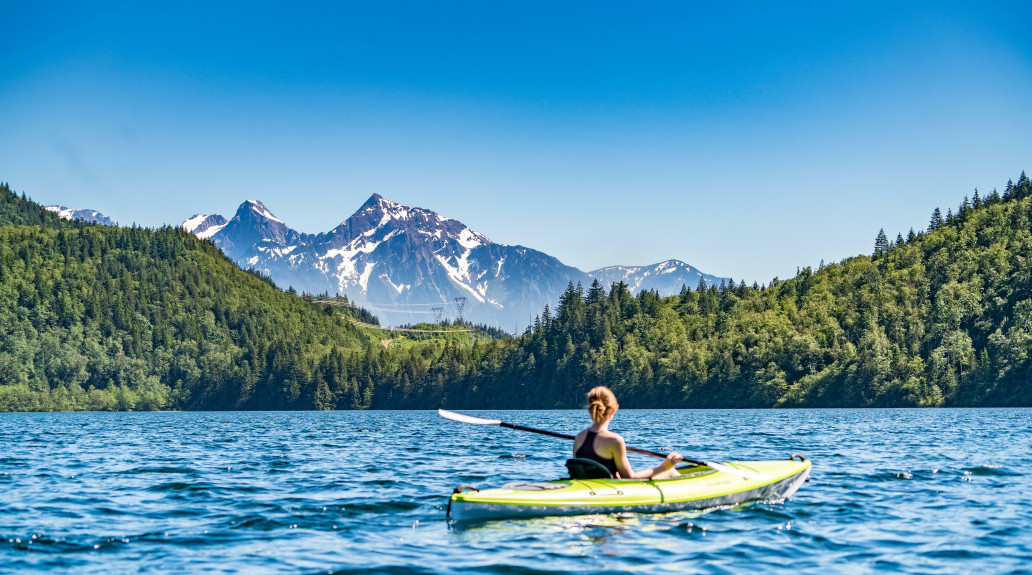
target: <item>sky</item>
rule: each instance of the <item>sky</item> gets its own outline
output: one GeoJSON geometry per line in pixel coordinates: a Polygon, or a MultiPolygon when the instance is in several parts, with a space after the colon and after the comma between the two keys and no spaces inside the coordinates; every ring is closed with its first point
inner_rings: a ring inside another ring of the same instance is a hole
{"type": "Polygon", "coordinates": [[[125,225],[178,224],[196,213],[232,215],[245,199],[259,199],[291,227],[309,233],[328,231],[346,219],[373,193],[459,220],[498,243],[526,245],[587,271],[609,265],[644,265],[674,258],[710,274],[761,283],[794,275],[797,268],[871,252],[879,228],[891,236],[926,227],[933,208],[957,207],[965,195],[1001,188],[1032,165],[1032,3],[1026,2],[610,2],[186,2],[8,2],[0,5],[5,38],[0,54],[0,181],[44,204],[96,209],[125,225]]]}

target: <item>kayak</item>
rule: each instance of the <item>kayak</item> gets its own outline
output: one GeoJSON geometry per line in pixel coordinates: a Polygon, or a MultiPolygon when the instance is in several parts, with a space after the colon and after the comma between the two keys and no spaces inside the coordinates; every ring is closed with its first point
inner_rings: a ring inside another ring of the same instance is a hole
{"type": "Polygon", "coordinates": [[[571,479],[526,483],[511,483],[499,488],[478,490],[470,486],[459,486],[451,496],[448,507],[448,516],[453,520],[464,521],[503,518],[635,512],[648,513],[705,509],[736,505],[747,501],[785,499],[794,494],[810,475],[811,461],[796,454],[793,459],[770,461],[736,461],[723,463],[732,470],[718,471],[704,465],[679,468],[680,477],[655,480],[629,479],[571,479]]]}

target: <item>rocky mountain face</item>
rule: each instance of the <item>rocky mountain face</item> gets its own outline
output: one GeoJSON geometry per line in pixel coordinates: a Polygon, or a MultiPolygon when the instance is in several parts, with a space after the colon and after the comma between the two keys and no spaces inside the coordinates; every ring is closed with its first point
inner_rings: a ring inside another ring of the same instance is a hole
{"type": "Polygon", "coordinates": [[[95,210],[87,209],[72,209],[57,205],[44,206],[44,209],[56,213],[62,218],[68,220],[80,220],[103,225],[116,226],[117,223],[101,213],[95,210]]]}
{"type": "Polygon", "coordinates": [[[227,220],[221,215],[204,215],[198,214],[183,222],[182,228],[189,233],[191,233],[202,239],[207,239],[219,231],[227,224],[227,220]]]}
{"type": "Polygon", "coordinates": [[[623,280],[634,291],[657,288],[664,295],[677,293],[683,284],[694,288],[701,278],[720,281],[675,260],[639,267],[611,267],[585,273],[535,249],[495,243],[467,226],[429,210],[401,205],[374,194],[351,217],[329,232],[315,235],[300,233],[290,228],[259,201],[246,200],[228,222],[222,216],[198,214],[183,223],[184,230],[212,241],[242,267],[264,272],[282,287],[315,294],[341,294],[376,314],[385,326],[461,318],[515,332],[522,331],[547,304],[554,308],[570,281],[588,286],[597,277],[604,285],[623,280]]]}

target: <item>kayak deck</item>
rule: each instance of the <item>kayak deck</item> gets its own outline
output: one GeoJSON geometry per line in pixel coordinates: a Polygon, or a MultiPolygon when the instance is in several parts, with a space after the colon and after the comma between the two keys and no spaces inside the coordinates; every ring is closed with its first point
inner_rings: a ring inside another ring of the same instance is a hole
{"type": "Polygon", "coordinates": [[[640,512],[649,513],[710,508],[737,504],[753,500],[783,499],[792,495],[807,479],[811,466],[810,460],[746,461],[729,462],[724,465],[743,472],[744,477],[717,471],[705,466],[688,467],[680,470],[681,477],[660,480],[620,479],[572,479],[508,485],[501,488],[467,492],[458,487],[449,500],[449,517],[457,521],[510,517],[526,517],[596,513],[640,512]]]}

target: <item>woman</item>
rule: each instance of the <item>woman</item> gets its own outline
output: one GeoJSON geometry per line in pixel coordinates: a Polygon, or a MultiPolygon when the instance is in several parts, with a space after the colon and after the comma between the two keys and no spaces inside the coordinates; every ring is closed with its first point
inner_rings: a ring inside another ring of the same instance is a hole
{"type": "Polygon", "coordinates": [[[593,422],[592,426],[580,432],[576,437],[574,447],[574,457],[594,460],[606,467],[615,478],[640,479],[664,479],[680,476],[674,465],[683,458],[676,452],[668,454],[663,462],[655,468],[637,471],[633,470],[627,458],[624,439],[619,435],[607,429],[619,407],[613,392],[603,385],[592,389],[587,394],[588,410],[593,422]]]}

